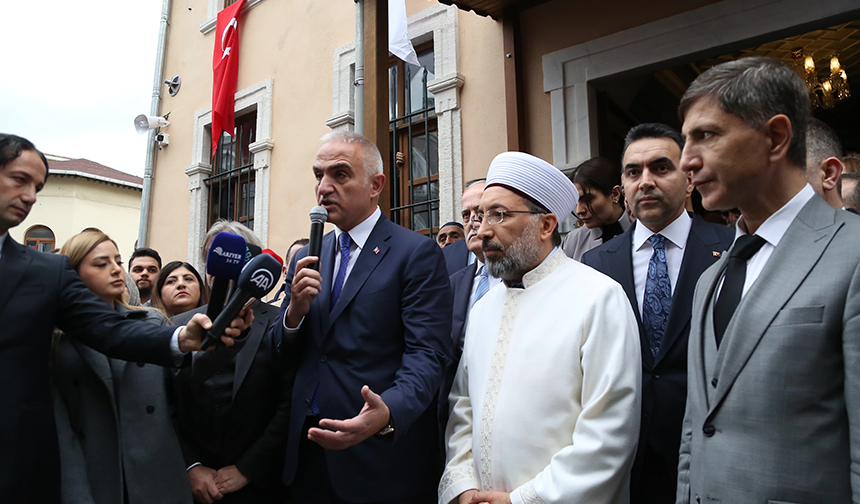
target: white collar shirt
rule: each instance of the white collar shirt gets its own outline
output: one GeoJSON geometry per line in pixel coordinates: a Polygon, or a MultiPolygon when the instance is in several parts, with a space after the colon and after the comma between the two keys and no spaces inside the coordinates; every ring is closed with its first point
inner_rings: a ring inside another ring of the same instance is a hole
{"type": "MultiPolygon", "coordinates": [[[[806,204],[816,194],[811,186],[807,183],[796,195],[761,224],[754,234],[767,241],[747,262],[747,269],[742,294],[744,296],[760,275],[788,228],[806,204]]],[[[743,216],[741,216],[736,227],[735,241],[742,235],[747,234],[742,223],[743,216]]],[[[724,278],[720,282],[720,290],[724,278]]]]}
{"type": "Polygon", "coordinates": [[[658,232],[653,232],[640,222],[636,222],[632,243],[632,261],[636,296],[640,315],[642,315],[642,310],[649,263],[654,250],[649,240],[652,235],[659,234],[665,238],[664,246],[670,282],[671,292],[674,294],[678,279],[685,249],[692,224],[692,219],[687,212],[683,211],[674,221],[658,232]]]}
{"type": "MultiPolygon", "coordinates": [[[[366,219],[349,230],[347,230],[351,242],[349,259],[344,280],[344,285],[349,276],[374,227],[382,214],[378,205],[374,212],[366,219]]],[[[332,289],[340,267],[341,260],[340,245],[340,236],[344,231],[335,226],[334,228],[335,236],[335,256],[334,267],[332,277],[332,289]]]]}

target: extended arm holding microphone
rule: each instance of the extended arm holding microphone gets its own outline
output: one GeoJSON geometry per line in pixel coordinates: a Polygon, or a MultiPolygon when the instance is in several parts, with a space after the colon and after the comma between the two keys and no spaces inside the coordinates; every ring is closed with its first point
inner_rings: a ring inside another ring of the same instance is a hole
{"type": "Polygon", "coordinates": [[[246,303],[252,298],[260,299],[270,292],[280,277],[281,271],[281,264],[273,256],[266,254],[261,254],[249,261],[242,270],[232,296],[218,317],[213,321],[212,326],[207,335],[207,340],[200,348],[204,350],[223,333],[224,329],[228,327],[233,319],[237,316],[246,303]]]}

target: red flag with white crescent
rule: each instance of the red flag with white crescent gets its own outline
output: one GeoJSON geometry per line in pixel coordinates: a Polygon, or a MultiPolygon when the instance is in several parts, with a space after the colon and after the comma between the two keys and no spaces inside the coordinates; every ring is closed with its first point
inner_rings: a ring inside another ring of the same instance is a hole
{"type": "Polygon", "coordinates": [[[213,62],[214,78],[213,82],[211,135],[212,141],[212,152],[214,156],[223,130],[233,136],[234,126],[234,97],[237,83],[238,71],[239,16],[246,0],[239,0],[218,12],[215,36],[213,62]]]}

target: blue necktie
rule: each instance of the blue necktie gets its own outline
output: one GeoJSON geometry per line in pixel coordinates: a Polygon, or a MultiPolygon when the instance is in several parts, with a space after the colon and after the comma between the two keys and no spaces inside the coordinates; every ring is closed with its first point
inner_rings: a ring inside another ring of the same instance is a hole
{"type": "Polygon", "coordinates": [[[643,300],[643,308],[642,321],[652,356],[656,356],[659,350],[668,321],[671,304],[671,287],[666,258],[664,243],[665,237],[659,234],[651,235],[649,240],[653,248],[653,253],[649,262],[643,300]]]}
{"type": "Polygon", "coordinates": [[[340,235],[339,241],[340,243],[340,263],[339,267],[332,290],[330,309],[334,307],[341,294],[345,280],[348,265],[349,261],[351,241],[349,234],[345,232],[340,235]]]}
{"type": "MultiPolygon", "coordinates": [[[[340,263],[331,295],[330,304],[330,309],[333,308],[341,294],[345,279],[349,261],[351,241],[349,234],[345,232],[339,236],[340,250],[340,263]]],[[[310,409],[313,415],[319,415],[319,383],[314,392],[310,402],[310,409]]]]}
{"type": "Polygon", "coordinates": [[[475,293],[474,299],[470,308],[488,292],[489,288],[489,276],[485,265],[482,264],[478,284],[475,293]]]}

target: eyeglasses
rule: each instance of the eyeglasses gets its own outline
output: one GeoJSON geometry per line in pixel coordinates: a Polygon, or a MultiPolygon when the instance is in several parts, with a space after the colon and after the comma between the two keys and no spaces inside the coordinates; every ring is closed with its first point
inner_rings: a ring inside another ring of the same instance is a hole
{"type": "Polygon", "coordinates": [[[535,211],[498,210],[495,209],[489,210],[483,213],[479,213],[472,217],[471,222],[479,224],[483,222],[485,216],[489,225],[496,225],[503,222],[506,214],[538,214],[543,215],[547,212],[535,211]]]}

